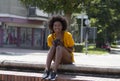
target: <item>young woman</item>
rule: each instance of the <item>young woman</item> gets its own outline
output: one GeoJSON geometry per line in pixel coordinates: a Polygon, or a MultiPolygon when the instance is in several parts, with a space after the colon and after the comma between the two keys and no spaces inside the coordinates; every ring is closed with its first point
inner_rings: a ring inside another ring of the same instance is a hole
{"type": "Polygon", "coordinates": [[[56,75],[59,64],[72,64],[74,62],[73,51],[74,41],[70,32],[66,31],[67,27],[67,22],[65,18],[61,16],[54,16],[50,19],[49,24],[49,29],[50,29],[52,33],[49,36],[48,34],[47,43],[50,48],[47,56],[46,62],[46,66],[45,71],[43,77],[43,79],[47,79],[54,80],[56,79],[56,75]],[[51,65],[52,61],[54,62],[53,66],[51,69],[51,65]]]}

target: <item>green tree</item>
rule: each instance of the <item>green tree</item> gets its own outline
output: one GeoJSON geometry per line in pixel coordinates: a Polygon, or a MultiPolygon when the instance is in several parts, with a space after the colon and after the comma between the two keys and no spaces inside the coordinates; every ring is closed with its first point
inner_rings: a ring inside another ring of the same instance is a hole
{"type": "Polygon", "coordinates": [[[119,12],[120,14],[120,9],[119,4],[120,6],[120,0],[91,0],[89,3],[85,4],[85,8],[87,13],[90,18],[94,20],[95,21],[90,24],[94,27],[98,26],[97,27],[98,31],[98,38],[101,37],[105,40],[103,41],[109,40],[111,42],[115,40],[116,38],[117,33],[120,32],[120,22],[119,24],[120,20],[120,16],[119,12]]]}

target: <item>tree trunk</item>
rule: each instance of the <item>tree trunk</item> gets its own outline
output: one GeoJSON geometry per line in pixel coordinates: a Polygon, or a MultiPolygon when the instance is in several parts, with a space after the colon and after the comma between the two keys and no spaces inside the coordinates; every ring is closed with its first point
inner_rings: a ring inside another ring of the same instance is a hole
{"type": "Polygon", "coordinates": [[[72,13],[66,13],[65,16],[68,22],[68,26],[67,29],[70,33],[71,31],[71,25],[70,27],[72,20],[71,22],[71,17],[72,13]]]}

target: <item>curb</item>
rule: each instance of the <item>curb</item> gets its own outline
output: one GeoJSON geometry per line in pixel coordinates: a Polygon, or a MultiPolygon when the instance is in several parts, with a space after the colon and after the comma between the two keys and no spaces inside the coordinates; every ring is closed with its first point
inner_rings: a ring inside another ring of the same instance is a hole
{"type": "MultiPolygon", "coordinates": [[[[61,70],[63,70],[71,72],[84,72],[93,73],[97,73],[104,74],[102,73],[106,74],[104,73],[109,74],[120,74],[120,67],[113,67],[115,68],[111,67],[107,67],[93,66],[83,65],[73,64],[69,64],[67,65],[60,65],[58,69],[61,70]]],[[[0,61],[0,67],[5,67],[3,68],[9,67],[13,67],[17,69],[18,68],[22,68],[37,69],[44,69],[45,67],[45,63],[37,63],[33,62],[19,61],[15,61],[3,60],[5,61],[0,61]]]]}

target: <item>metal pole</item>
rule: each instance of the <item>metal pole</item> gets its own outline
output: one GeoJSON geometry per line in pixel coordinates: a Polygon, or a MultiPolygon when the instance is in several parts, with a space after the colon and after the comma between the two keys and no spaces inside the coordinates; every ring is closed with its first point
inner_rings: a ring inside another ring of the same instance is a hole
{"type": "Polygon", "coordinates": [[[94,31],[93,35],[94,39],[93,37],[93,43],[95,43],[95,27],[93,30],[93,33],[94,31]]]}
{"type": "Polygon", "coordinates": [[[88,52],[88,37],[89,29],[89,25],[90,21],[87,19],[85,22],[86,26],[87,24],[86,29],[86,37],[85,41],[86,51],[86,55],[88,52]]]}
{"type": "Polygon", "coordinates": [[[85,42],[86,52],[86,56],[88,53],[88,29],[86,27],[86,37],[85,42]]]}
{"type": "Polygon", "coordinates": [[[80,43],[84,42],[83,41],[83,23],[84,13],[82,11],[81,23],[81,39],[80,43]]]}

